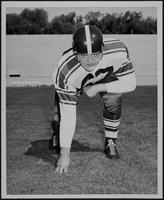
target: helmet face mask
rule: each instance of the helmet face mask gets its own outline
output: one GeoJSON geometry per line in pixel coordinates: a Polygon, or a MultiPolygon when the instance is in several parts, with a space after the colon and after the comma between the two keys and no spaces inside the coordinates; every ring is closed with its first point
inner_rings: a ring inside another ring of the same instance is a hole
{"type": "Polygon", "coordinates": [[[86,25],[81,27],[80,27],[74,32],[73,37],[73,51],[76,53],[81,64],[87,71],[92,71],[95,67],[100,61],[102,57],[103,45],[104,47],[103,41],[103,37],[101,32],[96,26],[86,25]]]}

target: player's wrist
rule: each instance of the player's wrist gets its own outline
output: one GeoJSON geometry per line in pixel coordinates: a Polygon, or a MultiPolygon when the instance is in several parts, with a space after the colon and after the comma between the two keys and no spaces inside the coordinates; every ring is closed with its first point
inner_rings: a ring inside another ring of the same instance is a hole
{"type": "Polygon", "coordinates": [[[68,147],[61,147],[60,152],[61,155],[65,156],[69,156],[70,154],[70,150],[72,150],[68,147]]]}
{"type": "Polygon", "coordinates": [[[105,84],[96,84],[98,85],[94,85],[97,92],[98,93],[102,92],[106,92],[107,90],[107,88],[105,84]]]}

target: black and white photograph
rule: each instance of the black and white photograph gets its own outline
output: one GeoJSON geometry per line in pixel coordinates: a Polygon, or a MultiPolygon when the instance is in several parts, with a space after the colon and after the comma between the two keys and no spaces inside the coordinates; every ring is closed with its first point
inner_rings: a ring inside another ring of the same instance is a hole
{"type": "Polygon", "coordinates": [[[163,12],[162,7],[163,1],[24,1],[1,1],[1,8],[1,75],[1,188],[1,198],[24,198],[28,199],[37,198],[51,198],[55,199],[66,198],[113,198],[126,199],[131,198],[146,199],[159,199],[163,197],[163,135],[162,125],[163,117],[163,90],[162,86],[163,78],[163,60],[162,53],[163,35],[162,18],[163,12]]]}

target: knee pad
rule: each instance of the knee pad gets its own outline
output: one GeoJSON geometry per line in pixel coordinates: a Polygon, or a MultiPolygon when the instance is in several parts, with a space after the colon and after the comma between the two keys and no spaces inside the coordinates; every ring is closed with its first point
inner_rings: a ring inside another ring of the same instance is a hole
{"type": "Polygon", "coordinates": [[[104,102],[104,106],[109,109],[114,109],[114,110],[120,107],[121,107],[121,96],[123,95],[119,94],[106,94],[102,96],[104,102]]]}
{"type": "Polygon", "coordinates": [[[107,119],[116,120],[120,119],[121,117],[121,107],[117,108],[107,107],[108,108],[104,107],[103,113],[103,117],[107,119]]]}

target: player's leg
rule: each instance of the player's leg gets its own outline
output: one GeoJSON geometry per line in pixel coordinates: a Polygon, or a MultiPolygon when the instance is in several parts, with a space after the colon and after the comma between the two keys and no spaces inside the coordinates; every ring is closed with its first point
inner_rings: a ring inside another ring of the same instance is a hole
{"type": "Polygon", "coordinates": [[[115,94],[101,93],[101,96],[104,102],[103,118],[104,124],[105,143],[105,152],[107,157],[112,158],[119,158],[119,155],[116,146],[116,140],[118,136],[118,132],[120,123],[121,115],[121,94],[115,94]]]}
{"type": "Polygon", "coordinates": [[[53,118],[51,122],[52,131],[52,135],[49,143],[49,148],[52,150],[54,150],[54,152],[59,153],[60,151],[59,133],[60,123],[60,111],[59,102],[58,95],[55,89],[54,91],[54,109],[53,118]]]}

